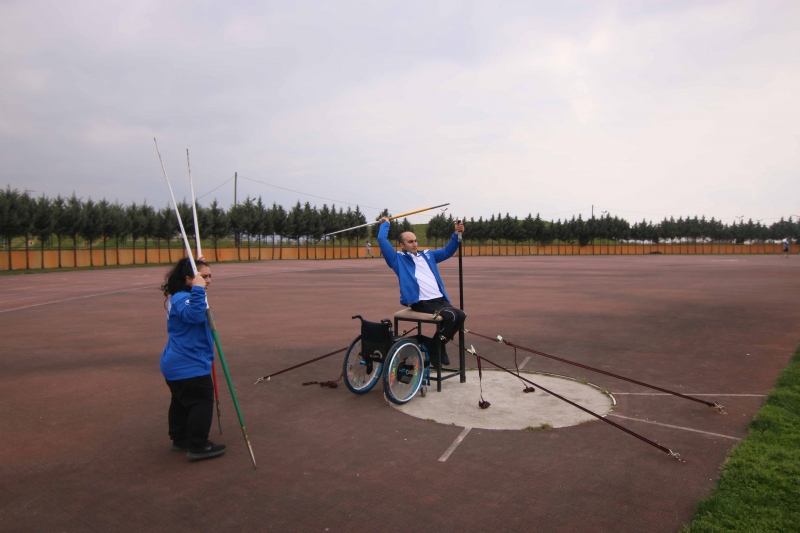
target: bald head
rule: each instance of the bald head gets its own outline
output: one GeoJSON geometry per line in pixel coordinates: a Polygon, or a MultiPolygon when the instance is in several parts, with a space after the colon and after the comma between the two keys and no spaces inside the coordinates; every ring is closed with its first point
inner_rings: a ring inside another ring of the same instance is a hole
{"type": "Polygon", "coordinates": [[[410,231],[405,231],[400,234],[399,239],[401,246],[403,251],[416,254],[417,252],[418,244],[416,235],[410,231]]]}

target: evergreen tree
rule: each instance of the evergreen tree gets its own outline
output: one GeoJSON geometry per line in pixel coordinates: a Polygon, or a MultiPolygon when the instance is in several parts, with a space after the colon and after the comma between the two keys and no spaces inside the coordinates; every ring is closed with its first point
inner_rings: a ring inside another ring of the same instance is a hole
{"type": "Polygon", "coordinates": [[[62,236],[65,235],[62,225],[62,219],[66,206],[65,199],[58,195],[52,202],[52,213],[54,224],[53,232],[56,235],[57,241],[58,268],[62,268],[62,260],[61,256],[62,244],[62,236]]]}
{"type": "Polygon", "coordinates": [[[543,223],[538,213],[536,218],[533,218],[530,212],[527,217],[521,222],[521,228],[525,239],[532,242],[540,242],[543,223]]]}
{"type": "Polygon", "coordinates": [[[228,217],[224,210],[219,207],[216,198],[210,205],[207,211],[208,227],[204,232],[212,239],[215,252],[215,260],[218,260],[218,244],[219,240],[229,235],[230,227],[228,217]]]}
{"type": "MultiPolygon", "coordinates": [[[[352,217],[353,226],[359,226],[367,223],[366,217],[360,210],[359,206],[357,205],[352,217]]],[[[353,236],[356,240],[356,246],[360,247],[360,239],[366,239],[369,234],[369,227],[358,228],[352,231],[353,236]]],[[[397,227],[400,232],[400,226],[398,222],[397,227]]]]}
{"type": "Polygon", "coordinates": [[[146,230],[143,219],[141,215],[139,206],[134,202],[126,208],[126,213],[130,226],[129,233],[131,236],[133,243],[133,264],[136,264],[136,241],[145,234],[146,230]]]}
{"type": "Polygon", "coordinates": [[[149,263],[148,252],[148,240],[156,237],[155,236],[158,232],[158,217],[155,209],[144,202],[140,207],[139,212],[144,230],[143,235],[144,239],[145,263],[149,263]]]}
{"type": "Polygon", "coordinates": [[[554,239],[553,222],[544,223],[542,227],[539,239],[540,244],[544,246],[550,245],[554,239]]]}
{"type": "Polygon", "coordinates": [[[254,217],[257,222],[253,228],[258,236],[259,250],[259,259],[262,259],[262,242],[265,237],[273,232],[271,213],[263,203],[261,196],[259,196],[255,206],[255,210],[254,217]]]}
{"type": "Polygon", "coordinates": [[[106,222],[108,234],[114,237],[115,241],[116,263],[118,266],[120,263],[119,248],[121,240],[124,247],[126,237],[130,234],[132,225],[128,215],[128,211],[117,202],[109,206],[106,222]]]}
{"type": "MultiPolygon", "coordinates": [[[[230,207],[227,213],[231,232],[233,233],[237,250],[237,258],[241,260],[239,249],[241,248],[241,237],[246,231],[248,224],[248,217],[250,212],[243,202],[242,204],[236,204],[230,207]]],[[[250,200],[249,195],[247,200],[250,200]]]]}
{"type": "MultiPolygon", "coordinates": [[[[323,225],[320,213],[317,211],[316,206],[312,207],[307,201],[304,206],[303,213],[306,242],[306,256],[308,259],[308,248],[310,240],[317,241],[322,237],[323,231],[323,225]]],[[[368,228],[359,228],[365,230],[368,228]]]]}
{"type": "Polygon", "coordinates": [[[45,242],[53,233],[55,226],[55,221],[52,202],[46,196],[42,195],[39,199],[35,201],[33,205],[32,228],[32,232],[36,235],[40,242],[41,256],[41,268],[44,269],[45,242]]]}
{"type": "Polygon", "coordinates": [[[279,259],[282,259],[282,247],[283,239],[286,234],[286,228],[287,216],[286,212],[282,206],[273,203],[273,205],[270,211],[273,227],[273,255],[274,253],[274,235],[278,235],[279,241],[279,259]]]}
{"type": "Polygon", "coordinates": [[[81,231],[81,227],[83,218],[83,204],[80,199],[76,197],[74,191],[72,195],[67,201],[66,206],[59,224],[63,231],[63,235],[69,235],[73,242],[73,266],[77,266],[77,250],[78,236],[81,231]]]}
{"type": "Polygon", "coordinates": [[[96,204],[90,199],[83,205],[79,234],[83,237],[85,242],[88,243],[90,252],[90,266],[94,266],[93,259],[93,242],[102,236],[103,226],[103,214],[96,204]]]}
{"type": "Polygon", "coordinates": [[[479,245],[482,245],[485,241],[487,237],[486,224],[482,217],[479,217],[478,221],[474,221],[474,219],[471,219],[470,228],[470,234],[473,241],[477,241],[479,245]]]}
{"type": "Polygon", "coordinates": [[[110,207],[109,203],[104,199],[99,202],[96,205],[99,215],[100,221],[99,220],[101,237],[103,241],[103,265],[107,267],[107,240],[113,235],[113,220],[111,220],[110,207]]]}
{"type": "Polygon", "coordinates": [[[298,201],[288,213],[286,217],[285,229],[286,237],[297,241],[298,255],[299,256],[300,239],[301,239],[304,230],[303,225],[303,211],[301,203],[298,201]]]}
{"type": "MultiPolygon", "coordinates": [[[[189,204],[184,198],[182,201],[177,203],[177,208],[187,236],[190,244],[190,247],[196,251],[196,229],[194,223],[194,216],[191,204],[189,204]]],[[[172,216],[176,223],[176,233],[179,229],[174,212],[173,212],[172,216]]]]}
{"type": "MultiPolygon", "coordinates": [[[[399,236],[404,230],[401,229],[400,224],[397,220],[391,220],[389,223],[389,232],[387,238],[390,243],[398,242],[399,236]]],[[[376,239],[380,230],[380,224],[375,224],[369,228],[371,231],[372,237],[376,239]]],[[[377,221],[384,217],[392,217],[388,209],[388,208],[380,212],[380,214],[374,219],[377,221]]],[[[366,223],[366,221],[362,223],[366,223]]]]}
{"type": "Polygon", "coordinates": [[[438,247],[439,239],[449,237],[452,233],[452,225],[449,223],[453,220],[451,215],[449,219],[443,213],[439,213],[429,220],[426,230],[426,237],[430,243],[432,239],[434,242],[434,247],[438,247]]]}
{"type": "Polygon", "coordinates": [[[28,230],[30,219],[29,221],[28,203],[23,200],[23,196],[16,189],[12,190],[8,185],[5,191],[0,191],[0,233],[8,247],[8,270],[11,270],[12,264],[12,249],[13,239],[26,234],[28,230]]]}
{"type": "Polygon", "coordinates": [[[256,204],[255,199],[250,199],[249,194],[243,206],[246,214],[244,222],[244,228],[248,238],[248,260],[252,259],[250,254],[252,237],[260,235],[261,231],[262,217],[256,204]]]}

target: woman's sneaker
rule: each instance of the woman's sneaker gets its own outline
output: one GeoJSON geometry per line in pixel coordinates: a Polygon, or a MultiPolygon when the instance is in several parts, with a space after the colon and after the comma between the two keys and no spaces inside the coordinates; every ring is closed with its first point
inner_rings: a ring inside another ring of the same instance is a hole
{"type": "Polygon", "coordinates": [[[217,445],[210,441],[207,441],[203,447],[197,448],[190,448],[186,456],[191,460],[198,460],[215,457],[224,454],[226,446],[221,444],[217,445]]]}

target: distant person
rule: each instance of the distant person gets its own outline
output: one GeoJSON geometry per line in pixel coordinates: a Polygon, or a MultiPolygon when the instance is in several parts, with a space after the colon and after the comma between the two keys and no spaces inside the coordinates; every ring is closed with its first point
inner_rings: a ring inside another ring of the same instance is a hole
{"type": "MultiPolygon", "coordinates": [[[[456,333],[463,327],[466,315],[463,311],[452,306],[444,287],[436,265],[450,258],[458,249],[458,236],[454,233],[449,243],[443,249],[418,251],[418,239],[412,231],[400,233],[399,240],[402,249],[398,253],[388,241],[390,224],[387,217],[382,217],[378,236],[378,242],[385,261],[398,277],[400,288],[400,303],[418,312],[429,313],[439,312],[442,320],[437,326],[437,333],[447,341],[451,341],[456,333]]],[[[464,226],[461,221],[455,224],[455,233],[464,231],[464,226]]],[[[450,362],[445,352],[442,358],[442,364],[449,366],[450,362]]]]}
{"type": "Polygon", "coordinates": [[[366,256],[371,258],[371,244],[368,240],[365,245],[366,251],[366,256]]]}
{"type": "Polygon", "coordinates": [[[789,241],[788,239],[784,239],[782,243],[783,245],[783,252],[788,259],[789,256],[789,241]]]}
{"type": "Polygon", "coordinates": [[[214,389],[211,374],[214,355],[214,346],[206,314],[206,291],[211,285],[211,269],[202,256],[196,262],[198,273],[194,275],[190,261],[186,259],[179,260],[166,276],[165,284],[160,287],[166,298],[168,340],[161,357],[160,365],[161,371],[171,392],[171,401],[168,414],[169,434],[172,441],[172,450],[186,452],[189,459],[198,460],[223,455],[226,445],[218,445],[208,440],[213,415],[214,389]]]}

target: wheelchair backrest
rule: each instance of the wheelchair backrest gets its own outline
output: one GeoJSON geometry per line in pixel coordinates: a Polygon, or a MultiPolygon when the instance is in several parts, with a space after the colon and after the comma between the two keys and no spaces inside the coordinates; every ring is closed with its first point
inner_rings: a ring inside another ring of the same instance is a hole
{"type": "Polygon", "coordinates": [[[362,319],[361,326],[361,337],[362,353],[365,358],[369,357],[375,359],[382,360],[386,355],[393,344],[392,329],[391,322],[385,319],[380,322],[371,322],[362,319]],[[375,357],[377,352],[379,356],[375,357]]]}

